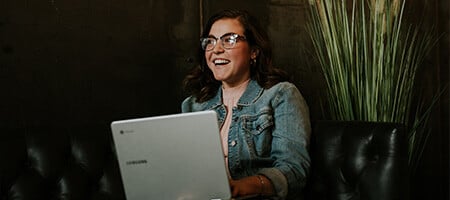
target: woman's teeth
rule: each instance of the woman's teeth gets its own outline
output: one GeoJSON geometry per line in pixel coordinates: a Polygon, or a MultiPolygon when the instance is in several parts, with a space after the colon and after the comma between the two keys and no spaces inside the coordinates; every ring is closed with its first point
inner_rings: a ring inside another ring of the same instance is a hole
{"type": "Polygon", "coordinates": [[[222,65],[227,64],[231,61],[219,59],[218,60],[214,60],[214,64],[217,65],[222,65]]]}

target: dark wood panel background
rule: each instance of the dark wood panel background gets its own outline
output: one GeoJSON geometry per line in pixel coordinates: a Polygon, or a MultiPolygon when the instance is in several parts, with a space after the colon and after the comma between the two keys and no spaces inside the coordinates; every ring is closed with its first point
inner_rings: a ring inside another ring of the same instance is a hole
{"type": "MultiPolygon", "coordinates": [[[[112,120],[175,113],[180,112],[180,104],[185,95],[181,89],[181,81],[186,71],[196,63],[195,56],[202,17],[207,18],[211,13],[224,8],[242,8],[250,11],[260,18],[270,34],[274,48],[276,65],[285,69],[294,76],[294,82],[299,87],[309,104],[313,120],[324,118],[318,99],[324,92],[324,86],[317,67],[309,67],[311,62],[311,46],[305,28],[307,1],[289,0],[220,0],[214,1],[190,0],[168,1],[146,0],[91,0],[69,1],[53,0],[43,1],[21,0],[0,0],[0,128],[7,130],[57,127],[66,129],[92,127],[105,132],[109,132],[109,124],[112,120]]],[[[449,179],[449,95],[446,91],[432,117],[432,134],[417,176],[412,179],[414,195],[416,199],[448,199],[449,179]]],[[[449,5],[447,0],[409,0],[406,13],[410,21],[414,23],[422,19],[427,27],[435,26],[444,36],[424,64],[420,85],[430,93],[444,87],[449,81],[449,5]]]]}

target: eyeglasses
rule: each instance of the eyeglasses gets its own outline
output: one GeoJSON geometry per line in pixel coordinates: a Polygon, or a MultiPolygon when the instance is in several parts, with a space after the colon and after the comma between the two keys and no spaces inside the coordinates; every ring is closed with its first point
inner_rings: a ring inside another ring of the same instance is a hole
{"type": "Polygon", "coordinates": [[[204,38],[200,38],[202,49],[208,51],[212,50],[217,44],[217,40],[221,40],[221,44],[223,48],[227,49],[231,49],[235,47],[236,44],[239,39],[244,40],[246,40],[245,36],[242,36],[238,34],[234,33],[227,33],[218,38],[211,36],[204,38]]]}

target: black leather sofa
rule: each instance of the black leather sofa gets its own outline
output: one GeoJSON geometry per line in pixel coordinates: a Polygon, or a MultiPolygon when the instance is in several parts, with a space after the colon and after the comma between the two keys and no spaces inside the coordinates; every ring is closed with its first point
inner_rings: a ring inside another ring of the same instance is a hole
{"type": "MultiPolygon", "coordinates": [[[[77,130],[56,129],[2,130],[0,141],[0,200],[120,200],[125,199],[109,129],[96,130],[89,128],[77,130]]],[[[408,199],[406,140],[401,128],[395,124],[382,123],[350,122],[321,121],[314,124],[311,145],[312,168],[309,182],[305,191],[309,199],[320,200],[373,200],[408,199]]]]}

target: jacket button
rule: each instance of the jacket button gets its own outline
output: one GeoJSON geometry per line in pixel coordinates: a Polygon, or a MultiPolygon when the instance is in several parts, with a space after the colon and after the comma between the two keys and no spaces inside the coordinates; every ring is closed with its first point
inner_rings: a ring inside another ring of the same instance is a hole
{"type": "Polygon", "coordinates": [[[235,147],[234,146],[236,145],[236,141],[233,140],[231,143],[231,146],[235,147]]]}

